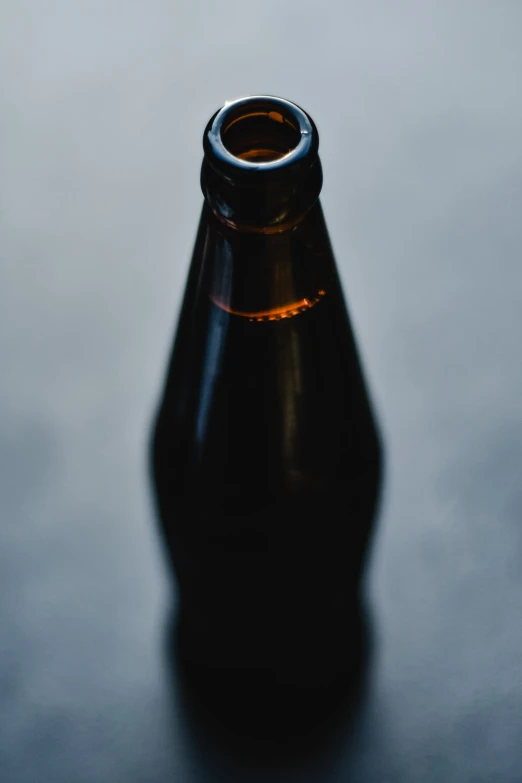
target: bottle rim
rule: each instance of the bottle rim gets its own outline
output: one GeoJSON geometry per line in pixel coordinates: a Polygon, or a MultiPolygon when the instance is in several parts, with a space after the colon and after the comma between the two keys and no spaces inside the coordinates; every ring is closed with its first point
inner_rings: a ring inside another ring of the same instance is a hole
{"type": "Polygon", "coordinates": [[[215,165],[237,175],[241,172],[248,174],[277,172],[311,160],[317,156],[318,146],[318,134],[315,125],[307,113],[297,105],[285,99],[268,95],[255,95],[228,101],[210,120],[204,135],[203,143],[205,154],[215,165]],[[296,145],[285,154],[268,161],[253,161],[240,158],[227,148],[223,136],[231,125],[254,112],[281,123],[287,123],[292,126],[298,138],[296,145]]]}

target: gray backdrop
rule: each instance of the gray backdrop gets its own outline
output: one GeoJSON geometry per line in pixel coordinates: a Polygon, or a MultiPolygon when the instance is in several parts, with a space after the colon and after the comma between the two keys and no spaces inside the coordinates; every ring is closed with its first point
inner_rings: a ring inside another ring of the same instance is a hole
{"type": "Polygon", "coordinates": [[[4,0],[0,9],[0,776],[2,783],[138,783],[265,780],[467,783],[520,780],[522,756],[522,220],[522,4],[516,0],[334,0],[329,3],[132,0],[4,0]],[[199,187],[202,130],[208,118],[225,100],[251,93],[273,93],[301,104],[318,123],[325,180],[322,202],[386,442],[388,479],[368,581],[378,639],[367,698],[355,731],[317,758],[262,772],[216,757],[191,734],[181,705],[167,686],[161,639],[169,595],[166,568],[157,537],[146,473],[146,442],[176,318],[202,199],[199,187]]]}

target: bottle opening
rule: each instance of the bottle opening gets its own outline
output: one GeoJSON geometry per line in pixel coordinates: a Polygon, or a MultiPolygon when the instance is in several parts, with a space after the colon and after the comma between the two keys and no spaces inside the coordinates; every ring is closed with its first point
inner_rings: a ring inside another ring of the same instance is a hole
{"type": "Polygon", "coordinates": [[[244,111],[239,110],[239,115],[230,117],[228,122],[221,128],[221,137],[224,147],[235,157],[241,160],[259,163],[276,161],[291,153],[299,145],[301,134],[298,125],[289,116],[285,116],[278,106],[271,109],[268,105],[265,111],[244,111]]]}
{"type": "Polygon", "coordinates": [[[271,96],[248,96],[225,104],[210,121],[204,134],[204,153],[216,168],[227,176],[238,176],[242,173],[247,177],[263,169],[267,175],[272,171],[291,170],[312,165],[317,156],[318,138],[316,129],[308,115],[296,105],[283,99],[271,96]]]}
{"type": "Polygon", "coordinates": [[[301,219],[318,199],[322,183],[322,171],[318,153],[319,140],[317,130],[311,118],[297,105],[280,97],[266,96],[250,96],[227,102],[209,121],[203,135],[204,158],[201,175],[202,190],[208,204],[223,223],[238,230],[268,233],[283,231],[301,219]]]}

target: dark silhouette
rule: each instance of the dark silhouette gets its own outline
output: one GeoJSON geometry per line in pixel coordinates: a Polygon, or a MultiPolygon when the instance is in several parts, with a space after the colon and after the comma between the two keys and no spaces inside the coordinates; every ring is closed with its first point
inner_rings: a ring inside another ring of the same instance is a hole
{"type": "Polygon", "coordinates": [[[261,729],[289,737],[289,727],[300,727],[299,737],[332,714],[356,693],[367,648],[360,599],[360,584],[373,527],[381,476],[381,451],[374,418],[318,196],[322,182],[316,126],[301,109],[277,98],[253,98],[228,105],[211,120],[204,135],[203,191],[206,196],[169,369],[154,428],[152,446],[153,481],[161,529],[179,591],[180,604],[171,641],[191,705],[203,700],[222,725],[235,723],[250,736],[261,729]]]}
{"type": "Polygon", "coordinates": [[[192,665],[182,652],[178,612],[171,612],[165,627],[164,650],[167,669],[177,707],[181,713],[191,742],[198,748],[198,756],[207,759],[208,770],[215,773],[216,761],[242,763],[246,769],[296,767],[336,756],[349,745],[366,698],[374,653],[374,637],[372,623],[367,608],[362,606],[353,625],[353,645],[349,672],[324,689],[277,685],[256,672],[242,673],[229,671],[228,675],[216,677],[214,672],[192,665]]]}

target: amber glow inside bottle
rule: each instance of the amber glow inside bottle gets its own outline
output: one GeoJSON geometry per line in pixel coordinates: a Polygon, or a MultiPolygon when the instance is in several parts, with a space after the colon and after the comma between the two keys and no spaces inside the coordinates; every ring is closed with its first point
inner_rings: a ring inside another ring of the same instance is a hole
{"type": "Polygon", "coordinates": [[[201,178],[204,202],[174,343],[153,431],[153,478],[161,529],[177,586],[179,624],[184,656],[193,664],[213,672],[247,671],[280,682],[310,685],[330,683],[350,666],[355,616],[373,525],[381,471],[381,450],[375,421],[319,199],[322,181],[317,128],[307,113],[291,102],[270,96],[253,96],[227,103],[210,120],[204,133],[204,155],[201,178]]]}

